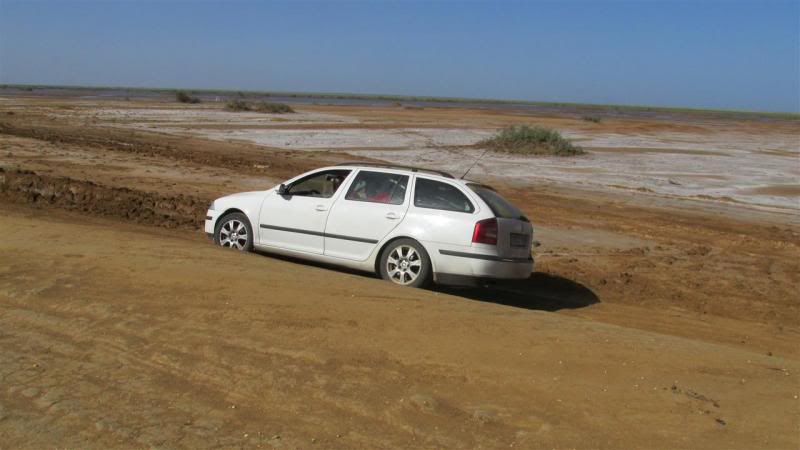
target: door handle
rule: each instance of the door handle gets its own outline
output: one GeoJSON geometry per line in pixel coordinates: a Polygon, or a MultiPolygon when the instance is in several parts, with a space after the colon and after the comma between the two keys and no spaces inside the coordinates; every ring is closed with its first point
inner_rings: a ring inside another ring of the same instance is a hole
{"type": "Polygon", "coordinates": [[[392,220],[395,220],[400,218],[400,216],[393,212],[388,212],[385,217],[392,220]]]}
{"type": "Polygon", "coordinates": [[[327,209],[328,208],[324,205],[317,205],[315,209],[317,210],[315,211],[326,211],[327,209]]]}

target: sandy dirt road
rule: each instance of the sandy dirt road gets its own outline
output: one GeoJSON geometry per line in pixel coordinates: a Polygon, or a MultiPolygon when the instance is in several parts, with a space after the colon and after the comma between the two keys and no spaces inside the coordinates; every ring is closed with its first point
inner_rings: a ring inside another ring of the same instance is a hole
{"type": "Polygon", "coordinates": [[[457,448],[629,447],[789,448],[797,444],[799,361],[738,348],[617,326],[586,319],[471,300],[431,291],[396,288],[376,279],[254,255],[244,255],[215,248],[187,233],[177,235],[99,222],[81,223],[78,218],[3,208],[0,223],[5,235],[21,229],[39,240],[3,239],[0,269],[0,378],[0,440],[5,448],[141,446],[170,447],[392,447],[457,448]]]}
{"type": "MultiPolygon", "coordinates": [[[[0,284],[0,448],[107,447],[456,448],[798,448],[800,437],[800,229],[797,214],[724,201],[689,199],[624,189],[597,189],[571,183],[482,177],[519,205],[537,228],[536,273],[524,282],[488,289],[400,290],[373,278],[259,255],[239,255],[212,247],[198,229],[209,200],[231,192],[263,189],[304,170],[353,158],[352,154],[330,151],[295,151],[236,140],[210,140],[183,129],[178,135],[151,128],[131,129],[126,115],[139,119],[136,110],[109,118],[92,110],[166,108],[174,118],[190,122],[198,110],[163,104],[16,98],[0,103],[0,284]]],[[[369,127],[473,127],[480,130],[525,120],[592,129],[573,117],[523,117],[517,113],[450,109],[423,111],[388,108],[309,107],[299,118],[337,117],[338,127],[355,126],[341,116],[370,121],[369,127]]],[[[635,120],[602,122],[603,133],[646,133],[692,129],[693,124],[635,120]]],[[[750,130],[752,141],[786,133],[786,122],[722,122],[716,129],[750,130]]],[[[320,125],[277,122],[284,128],[320,125]]],[[[222,131],[239,125],[211,123],[222,131]]]]}

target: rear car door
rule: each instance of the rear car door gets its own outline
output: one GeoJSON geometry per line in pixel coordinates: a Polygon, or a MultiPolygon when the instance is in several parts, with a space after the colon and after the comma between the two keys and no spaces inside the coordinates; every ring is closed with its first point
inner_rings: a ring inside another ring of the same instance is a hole
{"type": "Polygon", "coordinates": [[[409,200],[408,189],[410,177],[405,174],[374,170],[360,170],[355,176],[349,186],[347,192],[336,201],[329,215],[325,229],[325,255],[346,259],[362,261],[367,259],[380,241],[390,233],[403,219],[408,208],[409,200]]]}
{"type": "Polygon", "coordinates": [[[291,183],[287,188],[286,195],[280,195],[275,191],[266,196],[261,208],[259,220],[260,224],[259,241],[261,245],[270,246],[309,253],[322,254],[324,250],[324,232],[327,219],[339,188],[351,171],[340,169],[332,169],[312,173],[291,183]]]}
{"type": "Polygon", "coordinates": [[[463,247],[471,245],[471,239],[474,227],[476,207],[461,188],[448,181],[431,179],[424,175],[416,175],[412,206],[409,211],[409,220],[413,219],[413,223],[418,224],[420,239],[442,245],[463,247]]]}

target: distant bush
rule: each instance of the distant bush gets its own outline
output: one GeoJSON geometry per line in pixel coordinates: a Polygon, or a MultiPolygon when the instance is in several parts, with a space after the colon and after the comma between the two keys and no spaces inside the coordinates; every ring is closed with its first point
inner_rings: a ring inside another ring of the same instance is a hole
{"type": "Polygon", "coordinates": [[[242,100],[229,100],[226,105],[226,109],[230,111],[251,111],[250,104],[242,100]]]}
{"type": "Polygon", "coordinates": [[[581,116],[582,120],[594,123],[599,123],[603,120],[600,116],[596,115],[583,115],[585,116],[581,116]]]}
{"type": "Polygon", "coordinates": [[[259,112],[274,113],[282,114],[285,113],[293,113],[295,112],[289,105],[282,103],[263,102],[255,103],[254,110],[259,112]]]}
{"type": "Polygon", "coordinates": [[[278,114],[291,113],[295,112],[289,105],[282,103],[262,102],[252,103],[237,99],[229,101],[226,105],[226,109],[230,111],[247,111],[267,113],[274,113],[278,114]]]}
{"type": "Polygon", "coordinates": [[[478,143],[497,151],[519,154],[570,156],[580,155],[585,153],[581,148],[573,145],[570,141],[566,139],[556,130],[538,126],[519,125],[503,128],[494,136],[478,143]]]}
{"type": "Polygon", "coordinates": [[[181,103],[186,103],[195,104],[200,103],[200,99],[199,98],[190,96],[190,95],[183,91],[176,91],[175,96],[176,94],[176,100],[181,103]]]}

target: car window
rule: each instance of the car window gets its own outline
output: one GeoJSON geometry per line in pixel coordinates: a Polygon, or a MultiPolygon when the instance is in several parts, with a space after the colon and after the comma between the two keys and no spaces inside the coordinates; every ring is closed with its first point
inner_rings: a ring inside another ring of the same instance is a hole
{"type": "Polygon", "coordinates": [[[368,171],[360,171],[352,183],[345,197],[346,200],[371,202],[398,205],[403,204],[404,202],[409,177],[405,175],[368,171]]]}
{"type": "Polygon", "coordinates": [[[467,197],[457,188],[449,184],[423,178],[417,178],[413,204],[417,207],[470,213],[474,211],[474,207],[467,197]]]}
{"type": "Polygon", "coordinates": [[[472,183],[467,186],[478,194],[484,202],[486,202],[497,218],[505,218],[527,220],[520,210],[490,187],[488,186],[472,183]]]}
{"type": "Polygon", "coordinates": [[[287,188],[287,193],[294,196],[304,196],[324,198],[329,198],[333,196],[339,187],[350,172],[350,170],[344,170],[336,169],[315,173],[294,182],[287,188]]]}

